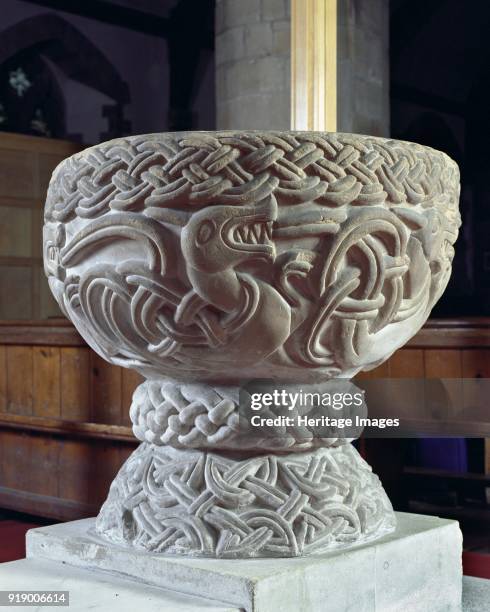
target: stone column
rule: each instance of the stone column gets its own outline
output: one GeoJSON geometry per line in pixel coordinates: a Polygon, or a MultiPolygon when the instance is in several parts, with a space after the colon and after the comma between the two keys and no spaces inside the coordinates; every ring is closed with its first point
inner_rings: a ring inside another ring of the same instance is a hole
{"type": "Polygon", "coordinates": [[[289,129],[290,122],[290,0],[216,0],[216,85],[217,129],[289,129]]]}
{"type": "Polygon", "coordinates": [[[390,136],[389,81],[389,0],[340,0],[338,4],[338,131],[369,134],[375,136],[390,136]]]}

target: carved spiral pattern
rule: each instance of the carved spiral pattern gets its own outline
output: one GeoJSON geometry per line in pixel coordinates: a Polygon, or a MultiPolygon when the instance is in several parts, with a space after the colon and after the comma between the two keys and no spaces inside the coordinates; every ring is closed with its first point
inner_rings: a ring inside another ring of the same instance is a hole
{"type": "Polygon", "coordinates": [[[289,456],[259,456],[239,461],[211,453],[165,449],[143,444],[133,454],[113,482],[109,496],[97,520],[96,529],[111,540],[155,552],[187,554],[198,556],[235,557],[292,556],[319,554],[326,550],[372,539],[393,530],[395,520],[391,505],[376,476],[350,445],[289,456]]]}

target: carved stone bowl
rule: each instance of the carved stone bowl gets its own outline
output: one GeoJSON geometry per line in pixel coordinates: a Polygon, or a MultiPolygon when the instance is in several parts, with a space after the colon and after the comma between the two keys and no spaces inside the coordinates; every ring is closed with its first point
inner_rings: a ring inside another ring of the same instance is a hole
{"type": "Polygon", "coordinates": [[[45,269],[58,304],[94,350],[111,363],[137,370],[148,379],[137,388],[130,411],[134,434],[143,442],[118,473],[97,521],[97,532],[114,542],[155,552],[222,557],[298,556],[375,539],[394,529],[395,515],[379,481],[346,438],[317,436],[312,429],[285,428],[276,439],[240,428],[238,391],[243,382],[263,378],[307,387],[337,377],[348,378],[385,360],[420,328],[447,284],[460,221],[458,210],[459,174],[456,164],[444,154],[416,144],[356,135],[300,132],[201,132],[145,135],[119,139],[87,149],[62,162],[53,174],[46,203],[44,237],[45,269]]]}
{"type": "Polygon", "coordinates": [[[200,132],[143,135],[116,140],[87,149],[62,162],[53,174],[46,205],[44,239],[46,273],[59,305],[91,346],[111,363],[134,368],[149,378],[166,376],[177,380],[233,382],[265,376],[285,381],[313,382],[335,376],[350,377],[385,360],[420,328],[447,284],[460,220],[458,211],[459,173],[456,164],[445,154],[416,144],[356,135],[300,132],[200,132]]]}

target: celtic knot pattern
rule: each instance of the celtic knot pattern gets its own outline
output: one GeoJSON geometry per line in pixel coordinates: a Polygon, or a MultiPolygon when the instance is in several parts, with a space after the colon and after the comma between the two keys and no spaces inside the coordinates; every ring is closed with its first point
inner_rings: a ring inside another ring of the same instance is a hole
{"type": "Polygon", "coordinates": [[[133,454],[113,482],[109,496],[97,520],[96,530],[117,542],[128,544],[153,552],[182,553],[200,556],[235,557],[292,556],[318,554],[327,550],[365,541],[391,531],[395,525],[391,505],[376,477],[351,445],[288,456],[267,455],[236,461],[219,454],[158,448],[144,443],[133,454]]]}
{"type": "Polygon", "coordinates": [[[415,144],[342,134],[290,133],[266,133],[177,134],[173,136],[144,136],[116,140],[72,157],[62,164],[55,174],[46,212],[55,220],[65,222],[75,217],[94,218],[110,211],[140,211],[146,208],[191,206],[197,208],[213,204],[233,204],[259,201],[273,193],[280,204],[299,204],[309,201],[337,208],[348,205],[367,206],[431,203],[441,195],[447,208],[458,208],[455,199],[458,180],[457,167],[443,154],[415,144]]]}
{"type": "MultiPolygon", "coordinates": [[[[130,411],[134,434],[139,440],[159,446],[169,445],[175,448],[193,448],[248,449],[302,451],[318,446],[328,447],[348,443],[347,434],[328,427],[279,427],[264,434],[263,430],[250,425],[251,411],[246,409],[250,404],[250,396],[247,391],[236,386],[211,386],[207,384],[152,380],[141,383],[134,393],[130,411]]],[[[329,415],[329,410],[324,406],[303,406],[300,413],[312,418],[329,415]]],[[[265,406],[260,414],[265,418],[274,418],[278,414],[265,406]]],[[[289,409],[288,414],[293,420],[299,414],[298,410],[289,409]]],[[[334,409],[329,416],[338,416],[334,409]]],[[[365,416],[358,407],[357,414],[365,416]]]]}
{"type": "Polygon", "coordinates": [[[59,304],[97,351],[115,364],[139,369],[144,375],[204,380],[227,377],[236,367],[249,378],[260,376],[265,366],[276,377],[312,382],[320,375],[356,374],[363,366],[373,367],[402,345],[423,323],[448,281],[458,225],[459,169],[445,154],[410,143],[342,134],[216,132],[137,136],[93,147],[64,161],[53,174],[46,206],[45,249],[46,273],[59,304]]]}
{"type": "Polygon", "coordinates": [[[158,445],[170,445],[176,447],[228,446],[231,439],[235,439],[239,431],[238,399],[223,391],[204,385],[180,385],[170,382],[149,381],[139,386],[134,394],[130,412],[134,433],[138,439],[158,445]]]}
{"type": "Polygon", "coordinates": [[[143,443],[120,470],[97,520],[97,532],[114,541],[153,551],[224,557],[291,556],[310,554],[372,539],[394,529],[393,510],[377,478],[339,431],[319,433],[310,423],[290,428],[272,424],[272,437],[243,427],[236,390],[244,381],[271,380],[305,385],[351,377],[384,361],[422,326],[448,282],[459,225],[459,168],[445,154],[411,143],[357,135],[301,132],[241,132],[153,134],[120,139],[92,147],[62,162],[54,172],[47,196],[43,244],[45,270],[55,299],[92,348],[111,363],[136,370],[148,380],[136,390],[130,412],[135,434],[143,443]]]}

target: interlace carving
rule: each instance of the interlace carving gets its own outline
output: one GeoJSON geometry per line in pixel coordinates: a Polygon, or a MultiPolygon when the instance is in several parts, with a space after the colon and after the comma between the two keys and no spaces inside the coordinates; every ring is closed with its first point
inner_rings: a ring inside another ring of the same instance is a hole
{"type": "Polygon", "coordinates": [[[390,503],[377,478],[351,445],[286,456],[261,456],[240,460],[208,452],[182,451],[142,444],[123,467],[111,486],[110,494],[97,520],[97,530],[113,540],[154,552],[183,553],[198,556],[237,557],[290,556],[311,555],[330,549],[368,540],[393,530],[394,520],[390,503]]]}
{"type": "MultiPolygon", "coordinates": [[[[250,396],[243,388],[228,386],[212,386],[200,383],[178,383],[174,381],[151,380],[141,384],[134,393],[130,411],[134,434],[139,440],[160,446],[170,445],[175,448],[194,448],[247,449],[277,451],[285,450],[297,452],[319,446],[327,447],[348,443],[347,431],[334,428],[303,426],[269,428],[266,436],[263,429],[250,425],[250,396]]],[[[335,410],[328,411],[324,406],[301,406],[301,414],[312,418],[328,415],[339,416],[335,410]]],[[[280,408],[275,412],[265,406],[260,412],[263,418],[273,418],[282,413],[280,408]]],[[[286,414],[294,421],[299,413],[298,409],[289,409],[286,414]]],[[[357,415],[364,416],[364,412],[357,407],[357,415]]]]}
{"type": "Polygon", "coordinates": [[[294,556],[312,554],[373,539],[395,529],[394,512],[378,480],[345,437],[329,430],[322,435],[311,426],[272,427],[272,437],[242,428],[235,391],[245,381],[271,380],[313,386],[336,377],[346,379],[385,360],[421,327],[448,282],[459,225],[459,173],[456,164],[444,154],[416,144],[356,135],[300,132],[219,132],[158,134],[117,139],[88,149],[64,161],[53,173],[45,208],[44,263],[51,289],[60,306],[92,348],[111,363],[137,370],[148,379],[135,392],[131,411],[134,433],[143,442],[119,471],[97,521],[97,532],[113,541],[156,552],[225,557],[294,556]]]}
{"type": "Polygon", "coordinates": [[[423,322],[447,283],[459,221],[457,167],[446,155],[416,144],[341,134],[286,133],[222,133],[214,134],[168,134],[120,139],[88,150],[65,161],[54,174],[48,194],[45,237],[46,269],[58,302],[104,357],[120,365],[139,368],[141,372],[200,379],[221,377],[230,363],[252,377],[264,372],[313,380],[317,371],[328,377],[374,365],[402,345],[423,322]],[[383,336],[384,350],[377,346],[383,336]]]}

